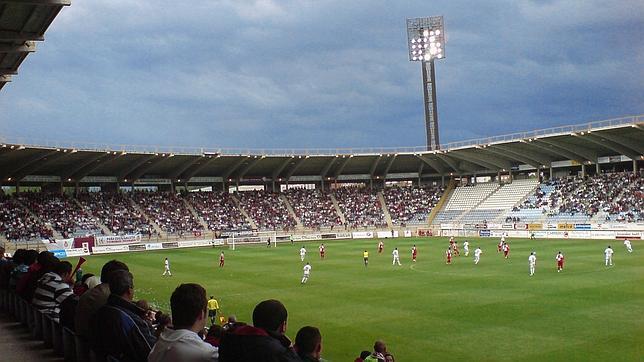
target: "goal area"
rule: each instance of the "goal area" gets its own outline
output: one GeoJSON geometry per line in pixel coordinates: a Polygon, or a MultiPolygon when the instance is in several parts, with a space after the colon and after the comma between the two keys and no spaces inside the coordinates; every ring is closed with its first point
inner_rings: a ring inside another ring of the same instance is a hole
{"type": "Polygon", "coordinates": [[[231,234],[226,240],[230,250],[235,250],[239,246],[244,245],[259,244],[263,244],[269,247],[277,247],[277,241],[276,232],[272,231],[267,232],[254,232],[251,234],[231,234]]]}

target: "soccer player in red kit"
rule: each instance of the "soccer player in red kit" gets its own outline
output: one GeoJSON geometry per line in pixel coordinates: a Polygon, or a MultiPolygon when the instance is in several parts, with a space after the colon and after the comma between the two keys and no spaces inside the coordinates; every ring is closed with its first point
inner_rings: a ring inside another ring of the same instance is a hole
{"type": "Polygon", "coordinates": [[[448,248],[445,253],[446,255],[446,264],[451,264],[452,254],[452,253],[451,249],[448,248]]]}
{"type": "Polygon", "coordinates": [[[320,258],[323,259],[325,258],[325,248],[324,244],[321,244],[319,248],[320,258]]]}
{"type": "Polygon", "coordinates": [[[384,248],[384,244],[381,240],[378,245],[378,253],[382,253],[384,248]]]}
{"type": "Polygon", "coordinates": [[[504,244],[505,244],[504,239],[502,239],[499,243],[497,247],[497,252],[501,252],[504,244]]]}
{"type": "Polygon", "coordinates": [[[452,244],[454,255],[460,256],[460,252],[458,246],[457,241],[454,241],[453,246],[452,244]]]}
{"type": "Polygon", "coordinates": [[[563,270],[564,264],[564,255],[559,251],[555,258],[557,262],[557,272],[559,272],[563,270]]]}
{"type": "Polygon", "coordinates": [[[223,267],[225,262],[224,254],[223,250],[220,254],[220,258],[219,267],[223,267]]]}
{"type": "Polygon", "coordinates": [[[417,254],[417,249],[415,244],[414,244],[411,250],[412,252],[412,261],[415,262],[416,262],[417,254]]]}
{"type": "Polygon", "coordinates": [[[502,247],[502,249],[504,254],[504,258],[508,259],[508,256],[510,248],[508,243],[504,243],[502,247]]]}

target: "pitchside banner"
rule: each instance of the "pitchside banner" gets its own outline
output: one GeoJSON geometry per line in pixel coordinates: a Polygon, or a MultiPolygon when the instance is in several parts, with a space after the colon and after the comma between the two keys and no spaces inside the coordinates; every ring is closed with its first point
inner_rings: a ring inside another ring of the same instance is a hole
{"type": "Polygon", "coordinates": [[[133,234],[131,235],[109,236],[99,236],[95,238],[98,245],[122,244],[139,243],[142,239],[141,234],[133,234]]]}
{"type": "Polygon", "coordinates": [[[374,236],[373,232],[353,232],[352,234],[352,238],[355,239],[362,239],[373,238],[374,236]]]}

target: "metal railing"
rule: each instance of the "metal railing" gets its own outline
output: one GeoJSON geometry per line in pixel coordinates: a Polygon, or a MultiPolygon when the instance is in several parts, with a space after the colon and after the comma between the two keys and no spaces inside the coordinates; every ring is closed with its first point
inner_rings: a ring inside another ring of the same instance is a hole
{"type": "MultiPolygon", "coordinates": [[[[228,148],[206,147],[176,146],[142,145],[95,143],[54,141],[21,137],[6,137],[0,136],[0,144],[7,145],[83,151],[102,152],[163,154],[182,155],[198,155],[211,154],[235,156],[241,155],[292,156],[323,156],[346,155],[370,155],[412,153],[427,153],[427,146],[397,147],[327,148],[228,148]]],[[[575,125],[569,125],[503,135],[452,142],[441,145],[441,150],[448,151],[477,146],[501,143],[515,142],[523,140],[579,133],[626,126],[644,125],[644,115],[635,115],[575,125]]]]}

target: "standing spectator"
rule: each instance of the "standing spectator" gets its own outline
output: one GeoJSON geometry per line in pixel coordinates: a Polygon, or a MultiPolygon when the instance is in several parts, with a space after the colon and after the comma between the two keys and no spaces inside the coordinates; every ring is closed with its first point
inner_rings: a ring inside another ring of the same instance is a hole
{"type": "Polygon", "coordinates": [[[206,292],[204,288],[197,284],[183,284],[176,288],[171,297],[171,304],[173,327],[164,330],[148,357],[148,362],[177,361],[188,361],[192,362],[205,361],[218,361],[218,349],[210,344],[203,341],[198,334],[205,328],[207,317],[207,307],[206,292]]]}
{"type": "Polygon", "coordinates": [[[299,330],[296,336],[294,348],[303,362],[316,362],[320,361],[320,356],[322,348],[322,337],[318,328],[310,326],[305,326],[299,330]]]}
{"type": "Polygon", "coordinates": [[[69,285],[71,279],[72,265],[66,261],[61,261],[54,265],[53,270],[43,275],[38,281],[38,285],[35,291],[32,303],[38,310],[45,314],[49,314],[55,321],[59,321],[60,304],[73,293],[69,285]]]}
{"type": "Polygon", "coordinates": [[[124,270],[129,271],[127,265],[122,262],[116,260],[112,260],[103,265],[101,272],[101,284],[83,294],[79,300],[75,315],[75,333],[82,337],[88,338],[90,334],[90,320],[101,307],[106,304],[110,293],[109,283],[111,274],[118,270],[124,270]]]}
{"type": "Polygon", "coordinates": [[[133,304],[134,291],[133,276],[128,270],[118,270],[110,273],[109,280],[110,293],[106,305],[102,306],[92,320],[92,328],[90,342],[94,350],[101,359],[113,357],[119,360],[136,361],[146,361],[156,341],[149,324],[145,319],[145,311],[133,304]]]}
{"type": "Polygon", "coordinates": [[[285,334],[287,326],[287,310],[282,303],[276,300],[265,300],[258,304],[253,311],[253,326],[241,326],[224,335],[221,341],[220,351],[220,361],[224,362],[263,361],[300,361],[291,346],[291,342],[285,334]]]}

